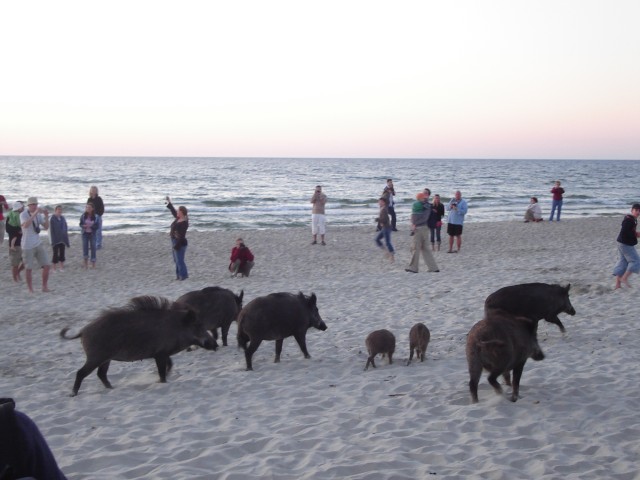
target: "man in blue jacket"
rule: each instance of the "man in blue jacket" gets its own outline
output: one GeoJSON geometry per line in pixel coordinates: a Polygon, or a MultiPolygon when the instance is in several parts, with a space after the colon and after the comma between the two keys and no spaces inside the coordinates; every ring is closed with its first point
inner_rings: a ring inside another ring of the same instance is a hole
{"type": "Polygon", "coordinates": [[[449,211],[448,218],[447,233],[449,236],[449,249],[447,253],[455,253],[460,251],[462,241],[461,238],[463,227],[464,219],[468,209],[467,202],[463,199],[459,190],[455,192],[455,196],[450,201],[448,206],[449,211]],[[454,237],[456,240],[457,250],[453,250],[454,237]]]}

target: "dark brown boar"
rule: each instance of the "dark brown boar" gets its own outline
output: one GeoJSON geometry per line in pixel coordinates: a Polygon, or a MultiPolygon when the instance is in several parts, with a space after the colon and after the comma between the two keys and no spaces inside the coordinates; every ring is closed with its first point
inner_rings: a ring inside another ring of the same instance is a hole
{"type": "Polygon", "coordinates": [[[173,303],[162,297],[141,296],[133,298],[125,307],[106,310],[74,336],[66,337],[67,327],[60,332],[61,337],[67,339],[75,339],[80,337],[87,361],[77,373],[71,396],[76,396],[84,378],[97,368],[97,375],[107,389],[112,387],[106,375],[111,360],[124,361],[128,362],[151,358],[155,359],[161,382],[166,382],[166,376],[172,365],[171,356],[191,345],[197,345],[210,350],[216,350],[218,345],[197,317],[194,311],[182,304],[173,303]]]}
{"type": "Polygon", "coordinates": [[[309,328],[313,327],[323,331],[328,328],[320,316],[316,303],[317,299],[313,292],[309,297],[300,292],[296,295],[289,293],[274,293],[254,299],[243,308],[238,317],[238,331],[237,335],[238,345],[244,349],[247,370],[252,370],[252,357],[263,340],[275,340],[275,363],[279,363],[284,339],[293,335],[306,359],[311,358],[306,348],[306,333],[309,328]]]}
{"type": "Polygon", "coordinates": [[[422,362],[424,361],[426,352],[430,339],[430,332],[426,326],[422,323],[416,323],[411,329],[409,334],[410,350],[410,355],[407,364],[408,366],[411,362],[414,354],[415,349],[417,357],[422,362]]]}
{"type": "Polygon", "coordinates": [[[473,404],[478,402],[478,383],[484,368],[489,372],[488,380],[498,395],[502,393],[502,389],[497,379],[500,375],[513,370],[513,380],[511,401],[515,402],[518,397],[520,380],[524,366],[528,358],[538,361],[544,359],[544,355],[539,346],[536,335],[536,322],[526,317],[516,316],[510,313],[498,310],[492,310],[479,322],[472,327],[468,335],[466,347],[466,353],[470,378],[469,387],[473,404]]]}
{"type": "Polygon", "coordinates": [[[374,359],[377,354],[387,355],[389,360],[389,364],[392,364],[392,357],[395,350],[395,336],[389,330],[381,329],[372,332],[366,337],[365,344],[369,355],[364,370],[366,371],[371,363],[372,368],[376,368],[374,359]]]}
{"type": "Polygon", "coordinates": [[[233,321],[236,321],[238,314],[242,308],[243,296],[243,289],[237,296],[230,290],[219,287],[207,287],[201,290],[189,292],[178,298],[177,302],[184,303],[193,309],[208,331],[209,329],[213,335],[214,339],[218,339],[217,329],[220,327],[223,346],[227,346],[227,340],[228,332],[233,321]]]}
{"type": "Polygon", "coordinates": [[[576,312],[569,299],[569,293],[570,285],[565,286],[542,283],[528,283],[504,287],[490,294],[485,301],[485,313],[494,308],[509,312],[515,315],[527,317],[536,322],[536,327],[539,320],[543,319],[558,326],[563,334],[566,329],[558,317],[559,313],[566,313],[574,316],[576,312]]]}

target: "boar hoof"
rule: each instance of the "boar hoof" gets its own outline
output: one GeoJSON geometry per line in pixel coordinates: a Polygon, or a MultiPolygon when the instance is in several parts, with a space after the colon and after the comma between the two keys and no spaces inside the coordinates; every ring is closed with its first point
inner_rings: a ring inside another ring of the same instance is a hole
{"type": "Polygon", "coordinates": [[[306,354],[305,357],[306,359],[310,359],[312,357],[308,354],[306,354]]]}

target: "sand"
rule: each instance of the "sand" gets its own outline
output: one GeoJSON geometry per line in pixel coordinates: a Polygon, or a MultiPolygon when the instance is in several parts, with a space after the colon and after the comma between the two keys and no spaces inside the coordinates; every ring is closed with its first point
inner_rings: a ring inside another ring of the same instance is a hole
{"type": "Polygon", "coordinates": [[[4,243],[2,259],[2,315],[0,395],[14,397],[18,408],[36,421],[69,479],[269,479],[537,478],[640,478],[640,382],[639,277],[631,276],[632,289],[613,290],[612,270],[617,258],[615,241],[621,218],[593,218],[536,224],[513,222],[466,224],[460,254],[435,253],[440,273],[406,273],[410,239],[406,227],[393,235],[397,262],[391,266],[373,243],[373,227],[328,228],[327,246],[311,246],[308,228],[233,232],[190,232],[187,260],[191,278],[176,283],[166,234],[106,236],[95,271],[81,269],[81,239],[73,237],[65,272],[51,273],[50,292],[29,294],[25,285],[12,283],[4,243]],[[236,325],[231,326],[230,345],[213,352],[199,349],[174,355],[174,368],[166,384],[159,383],[154,360],[131,363],[112,362],[109,374],[114,390],[105,389],[94,373],[84,380],[78,397],[69,396],[75,376],[85,357],[79,340],[65,342],[57,334],[67,325],[75,332],[107,307],[124,305],[130,297],[143,294],[162,295],[174,300],[185,292],[215,285],[245,292],[245,304],[255,297],[278,291],[316,293],[321,314],[329,328],[324,332],[310,329],[306,340],[312,359],[304,359],[293,338],[285,340],[281,363],[274,364],[274,342],[264,342],[254,356],[254,371],[246,372],[243,353],[235,343],[236,325]],[[482,318],[484,298],[501,286],[534,281],[571,284],[571,297],[577,316],[560,315],[568,331],[563,336],[557,326],[540,321],[539,339],[547,359],[526,364],[517,403],[495,394],[482,375],[478,404],[470,404],[465,349],[467,331],[482,318]],[[382,328],[390,329],[398,339],[394,364],[377,358],[378,368],[363,371],[367,356],[363,342],[369,332],[382,328]],[[239,233],[254,252],[257,264],[250,278],[230,278],[226,271],[230,249],[239,233]],[[432,334],[425,362],[407,365],[409,329],[418,321],[426,323],[432,334]]]}

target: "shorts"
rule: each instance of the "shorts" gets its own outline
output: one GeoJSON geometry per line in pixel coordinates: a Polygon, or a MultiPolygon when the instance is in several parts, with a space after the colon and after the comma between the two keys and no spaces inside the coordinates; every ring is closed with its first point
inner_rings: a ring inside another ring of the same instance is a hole
{"type": "Polygon", "coordinates": [[[312,234],[314,235],[318,234],[323,235],[325,234],[325,214],[312,214],[312,234]]]}
{"type": "Polygon", "coordinates": [[[23,259],[26,269],[30,270],[34,269],[33,268],[34,259],[38,261],[39,266],[42,267],[49,266],[50,264],[48,256],[42,244],[38,245],[38,246],[31,249],[27,249],[23,250],[23,259]]]}
{"type": "Polygon", "coordinates": [[[463,225],[454,224],[448,223],[447,226],[447,234],[450,236],[460,236],[462,233],[463,229],[463,225]]]}
{"type": "Polygon", "coordinates": [[[10,262],[12,267],[18,267],[22,261],[22,250],[21,246],[16,246],[14,250],[9,249],[9,256],[10,262]]]}

